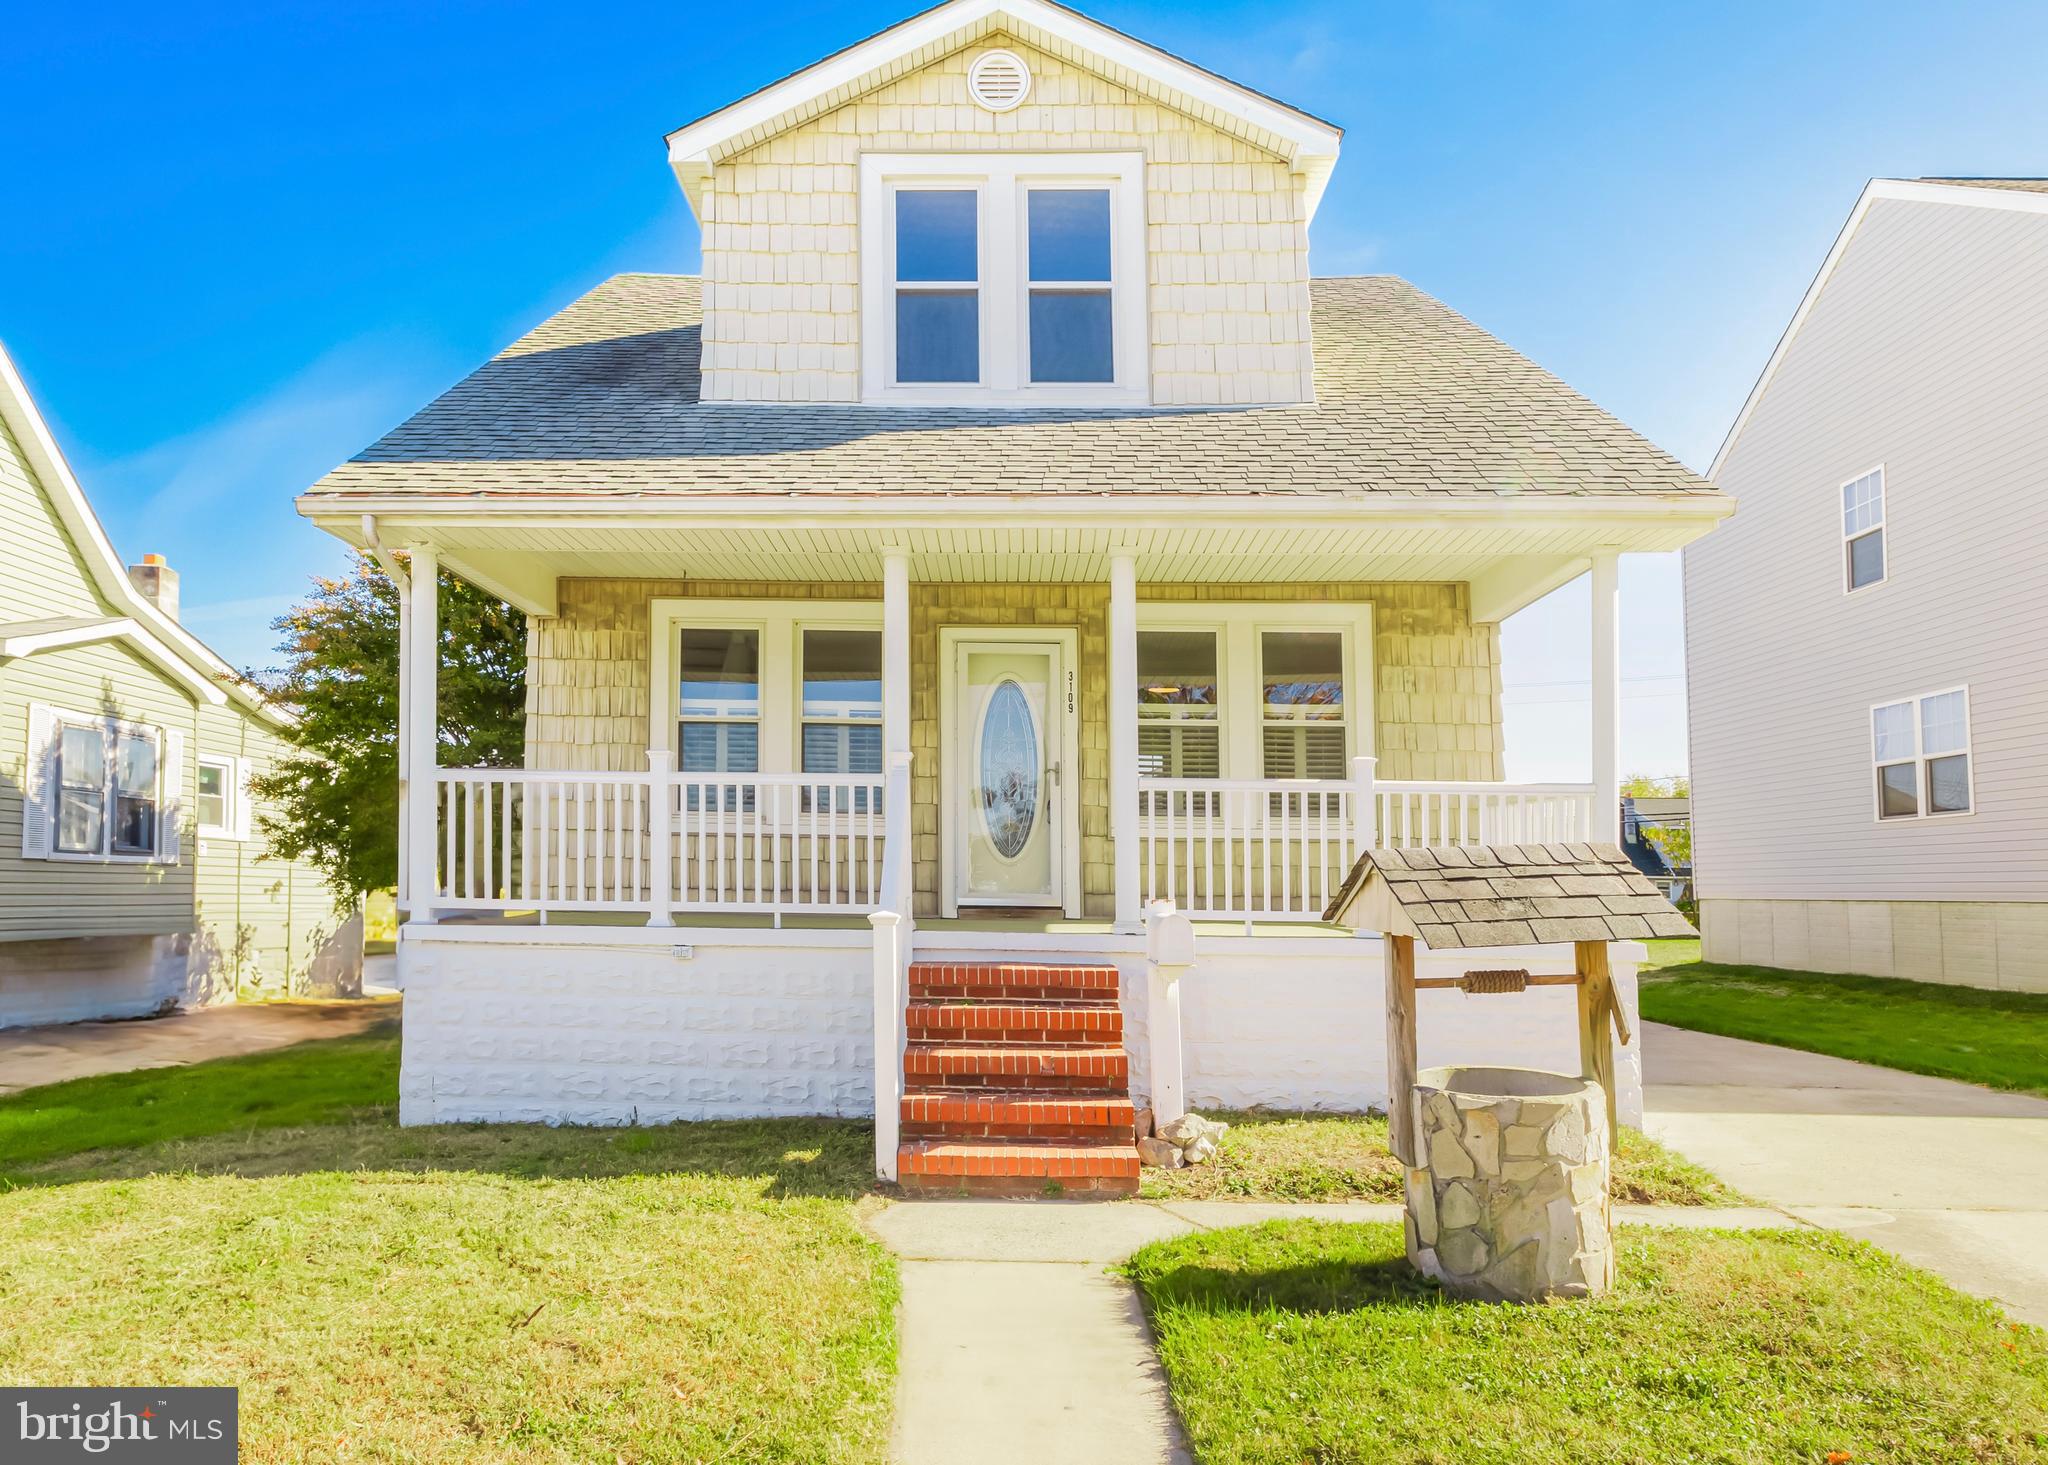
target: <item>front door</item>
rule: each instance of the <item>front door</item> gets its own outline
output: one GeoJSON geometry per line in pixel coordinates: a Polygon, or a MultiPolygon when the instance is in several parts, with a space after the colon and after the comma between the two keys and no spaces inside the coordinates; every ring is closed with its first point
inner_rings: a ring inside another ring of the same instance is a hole
{"type": "Polygon", "coordinates": [[[953,645],[950,787],[954,895],[960,906],[1061,906],[1068,771],[1063,765],[1071,693],[1060,640],[959,640],[953,645]]]}

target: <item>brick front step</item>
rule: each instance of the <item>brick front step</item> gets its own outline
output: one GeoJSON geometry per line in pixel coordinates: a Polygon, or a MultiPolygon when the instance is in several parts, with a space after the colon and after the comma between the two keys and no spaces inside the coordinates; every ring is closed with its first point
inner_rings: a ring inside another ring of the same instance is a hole
{"type": "Polygon", "coordinates": [[[1042,1194],[1049,1182],[1057,1182],[1062,1190],[1107,1193],[1134,1193],[1140,1180],[1136,1149],[1128,1143],[1082,1144],[978,1142],[928,1139],[907,1141],[898,1148],[899,1183],[910,1189],[955,1191],[963,1189],[980,1194],[1042,1194]]]}
{"type": "Polygon", "coordinates": [[[1135,1117],[1133,1104],[1127,1097],[1099,1095],[1056,1096],[1028,1092],[980,1092],[934,1089],[906,1093],[901,1104],[901,1132],[906,1139],[925,1138],[977,1139],[984,1138],[1036,1139],[1052,1142],[1091,1138],[1134,1144],[1135,1117]]]}
{"type": "Polygon", "coordinates": [[[1121,1093],[1128,1082],[1128,1058],[1122,1047],[1069,1044],[1052,1045],[956,1044],[911,1042],[905,1050],[904,1069],[907,1089],[954,1087],[1106,1089],[1121,1093]]]}
{"type": "Polygon", "coordinates": [[[968,998],[985,1000],[1090,998],[1115,1001],[1120,987],[1116,967],[1098,964],[1057,965],[1034,963],[977,963],[973,964],[913,962],[909,970],[909,994],[912,999],[938,1000],[968,998]]]}
{"type": "Polygon", "coordinates": [[[1033,1044],[1041,1045],[1118,1043],[1122,1039],[1121,1010],[1113,1003],[1024,1002],[1020,1001],[954,1003],[917,1001],[906,1009],[908,1034],[911,1040],[963,1038],[976,1043],[1033,1044]]]}

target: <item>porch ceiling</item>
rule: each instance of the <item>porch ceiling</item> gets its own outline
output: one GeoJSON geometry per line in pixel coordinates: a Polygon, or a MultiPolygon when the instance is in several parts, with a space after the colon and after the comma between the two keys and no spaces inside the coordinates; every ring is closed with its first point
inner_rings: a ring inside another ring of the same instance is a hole
{"type": "Polygon", "coordinates": [[[1099,506],[1090,523],[1063,523],[1051,504],[1025,517],[1037,523],[988,520],[959,508],[919,521],[834,524],[808,521],[799,509],[781,520],[733,524],[680,516],[420,512],[320,517],[321,526],[362,548],[373,534],[386,547],[429,544],[447,568],[533,614],[553,614],[560,576],[791,581],[832,584],[880,582],[885,553],[907,553],[913,581],[1081,583],[1108,581],[1112,554],[1132,554],[1141,583],[1162,584],[1393,580],[1470,582],[1475,620],[1497,621],[1585,571],[1595,551],[1650,552],[1677,549],[1709,528],[1717,515],[1593,514],[1558,511],[1395,516],[1357,513],[1291,514],[1268,500],[1257,515],[1219,514],[1213,498],[1198,510],[1162,507],[1139,522],[1099,506]]]}

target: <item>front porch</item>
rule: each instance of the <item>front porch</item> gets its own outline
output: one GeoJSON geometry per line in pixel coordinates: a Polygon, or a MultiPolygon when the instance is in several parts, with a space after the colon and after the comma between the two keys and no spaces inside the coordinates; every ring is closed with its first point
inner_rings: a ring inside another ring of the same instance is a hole
{"type": "MultiPolygon", "coordinates": [[[[406,1045],[404,1112],[409,1123],[498,1117],[596,1123],[747,1114],[874,1113],[877,1173],[946,1186],[1063,1176],[1114,1190],[1136,1184],[1131,1139],[1099,1132],[1158,1091],[1232,1105],[1354,1109],[1386,1101],[1370,1001],[1381,979],[1379,944],[1324,925],[1323,914],[1363,849],[1612,841],[1618,817],[1615,555],[1585,527],[1523,527],[1506,557],[1497,530],[1439,525],[1434,537],[1355,518],[1279,535],[1270,527],[906,528],[900,536],[796,527],[602,534],[568,516],[547,527],[497,519],[415,521],[389,571],[404,578],[402,960],[417,1019],[406,1045]],[[1497,618],[1590,568],[1596,727],[1587,783],[1519,785],[1502,780],[1497,618]],[[436,766],[437,572],[443,566],[493,591],[520,595],[530,621],[526,768],[436,766]],[[1187,978],[1163,983],[1147,938],[1185,917],[1187,978]]],[[[1543,1061],[1527,1033],[1475,1010],[1453,1029],[1503,1060],[1543,1061]]],[[[361,537],[383,554],[382,525],[366,519],[361,537]]]]}

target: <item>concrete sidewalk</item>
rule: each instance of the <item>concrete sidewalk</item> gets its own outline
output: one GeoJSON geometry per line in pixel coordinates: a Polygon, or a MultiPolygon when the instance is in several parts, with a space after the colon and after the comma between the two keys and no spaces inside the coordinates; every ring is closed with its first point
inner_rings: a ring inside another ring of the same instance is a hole
{"type": "Polygon", "coordinates": [[[1942,1275],[1961,1289],[1997,1300],[2016,1318],[2048,1326],[2048,1101],[1813,1054],[1645,1023],[1643,1039],[1648,1132],[1750,1194],[1803,1220],[1862,1237],[1942,1275]]]}
{"type": "MultiPolygon", "coordinates": [[[[900,1259],[903,1291],[894,1456],[903,1465],[958,1465],[967,1439],[976,1465],[1153,1465],[1189,1459],[1135,1289],[1105,1270],[1148,1243],[1194,1232],[1293,1216],[1342,1221],[1398,1221],[1403,1209],[1397,1204],[1333,1203],[1003,1201],[922,1199],[892,1204],[871,1219],[871,1229],[900,1259]]],[[[1619,1223],[1756,1227],[1794,1224],[1773,1211],[1615,1207],[1619,1223]]]]}
{"type": "Polygon", "coordinates": [[[350,1036],[399,1014],[397,998],[366,998],[345,1000],[298,1000],[213,1006],[159,1018],[78,1023],[47,1027],[0,1030],[0,1095],[71,1079],[139,1069],[167,1067],[268,1050],[312,1040],[350,1036]]]}

